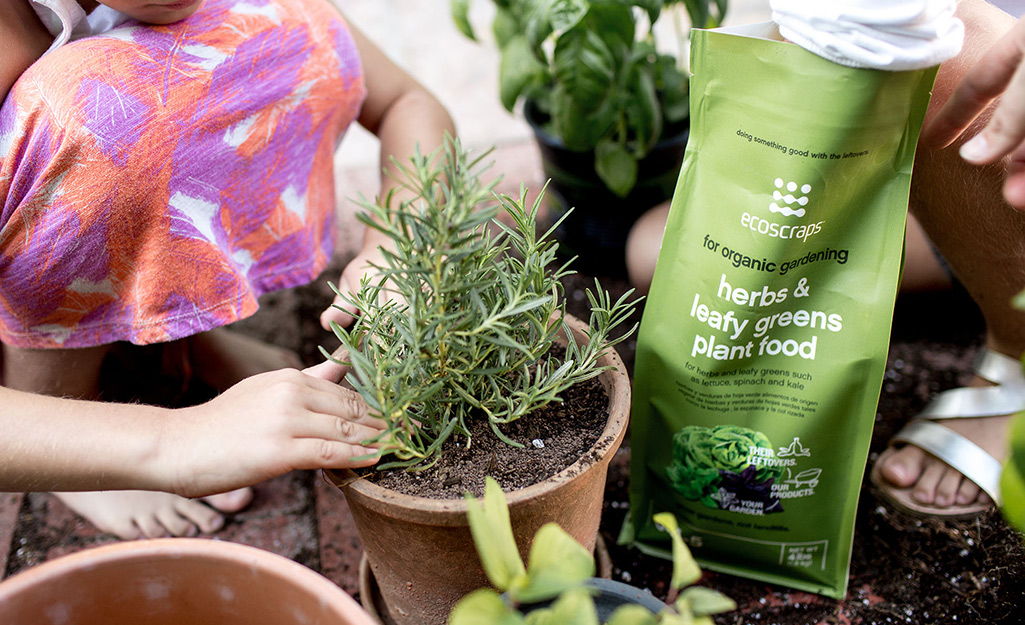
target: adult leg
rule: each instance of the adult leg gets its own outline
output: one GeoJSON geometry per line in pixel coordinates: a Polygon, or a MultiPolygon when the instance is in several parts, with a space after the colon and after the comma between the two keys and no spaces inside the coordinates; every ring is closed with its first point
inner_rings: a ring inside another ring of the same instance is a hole
{"type": "MultiPolygon", "coordinates": [[[[665,202],[645,212],[630,231],[625,249],[627,273],[631,285],[641,293],[647,293],[650,288],[671,203],[665,202]]],[[[905,241],[905,261],[902,275],[901,290],[905,292],[935,291],[952,287],[950,276],[940,261],[932,244],[914,216],[908,217],[905,241]]]]}
{"type": "MultiPolygon", "coordinates": [[[[911,210],[979,307],[987,324],[986,347],[1018,360],[1025,349],[1025,314],[1013,308],[1011,300],[1025,285],[1025,215],[1012,209],[1002,198],[1003,164],[980,168],[967,164],[958,154],[956,144],[943,150],[919,150],[916,160],[912,189],[911,210]]],[[[989,497],[959,472],[911,443],[882,458],[879,468],[881,475],[895,486],[912,489],[911,498],[942,513],[949,507],[989,502],[989,497]]],[[[964,0],[958,10],[967,27],[965,47],[961,55],[941,67],[929,112],[937,112],[963,74],[1014,21],[1010,16],[980,0],[964,0]]],[[[999,461],[1003,459],[1008,415],[967,419],[943,419],[942,425],[970,440],[999,461]]],[[[987,384],[981,377],[972,383],[979,386],[987,384]]]]}

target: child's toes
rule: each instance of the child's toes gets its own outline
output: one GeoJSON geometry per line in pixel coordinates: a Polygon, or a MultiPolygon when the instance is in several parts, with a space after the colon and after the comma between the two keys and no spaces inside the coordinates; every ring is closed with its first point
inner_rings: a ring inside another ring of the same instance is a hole
{"type": "Polygon", "coordinates": [[[253,489],[248,487],[201,498],[205,503],[224,513],[232,513],[239,512],[250,504],[254,497],[253,489]]]}
{"type": "Polygon", "coordinates": [[[199,531],[195,524],[180,514],[175,507],[171,507],[157,512],[157,520],[169,535],[180,537],[191,537],[197,535],[199,531]]]}
{"type": "Polygon", "coordinates": [[[144,537],[145,535],[141,529],[132,519],[128,518],[117,517],[101,521],[94,521],[94,523],[101,531],[112,534],[123,540],[136,540],[144,537]]]}
{"type": "Polygon", "coordinates": [[[168,530],[158,519],[155,515],[142,515],[134,519],[134,523],[140,530],[143,536],[150,539],[157,538],[163,538],[168,536],[168,530]]]}
{"type": "Polygon", "coordinates": [[[200,532],[208,534],[214,533],[223,528],[225,520],[221,513],[202,502],[197,500],[182,499],[176,507],[177,511],[186,519],[196,525],[200,532]]]}

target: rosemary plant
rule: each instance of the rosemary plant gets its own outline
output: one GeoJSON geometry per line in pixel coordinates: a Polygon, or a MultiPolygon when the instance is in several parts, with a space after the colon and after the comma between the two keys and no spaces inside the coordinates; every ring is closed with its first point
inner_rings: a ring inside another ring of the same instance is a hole
{"type": "Polygon", "coordinates": [[[363,281],[357,293],[340,295],[358,311],[352,327],[331,326],[348,354],[349,382],[388,425],[385,431],[370,442],[381,444],[379,452],[394,458],[379,467],[425,468],[436,462],[444,442],[453,436],[463,436],[469,446],[471,419],[487,419],[496,435],[510,445],[522,446],[502,433],[501,426],[559,399],[560,392],[605,370],[597,362],[603,351],[626,336],[610,340],[610,331],[627,319],[635,307],[626,294],[615,303],[599,286],[587,293],[591,306],[587,341],[578,346],[564,323],[565,307],[561,279],[570,273],[566,265],[556,265],[557,243],[535,232],[535,221],[543,194],[528,206],[526,189],[521,187],[519,200],[493,192],[496,182],[481,182],[486,154],[473,159],[456,139],[447,138],[442,147],[427,156],[418,153],[406,164],[394,162],[393,176],[401,189],[375,202],[360,200],[362,222],[388,236],[393,246],[382,248],[385,265],[375,267],[379,277],[363,281]],[[550,358],[549,350],[561,332],[570,337],[563,359],[550,358]],[[511,215],[512,227],[496,219],[499,209],[511,215]]]}

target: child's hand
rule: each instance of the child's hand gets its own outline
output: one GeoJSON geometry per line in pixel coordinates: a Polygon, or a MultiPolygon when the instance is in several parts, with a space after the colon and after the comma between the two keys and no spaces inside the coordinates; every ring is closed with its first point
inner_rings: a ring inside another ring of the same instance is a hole
{"type": "MultiPolygon", "coordinates": [[[[343,293],[353,294],[359,291],[362,278],[367,275],[371,280],[377,279],[378,271],[375,267],[387,267],[381,247],[392,244],[391,240],[375,232],[368,232],[365,236],[362,251],[344,268],[337,289],[343,293]]],[[[321,324],[324,329],[330,331],[332,320],[344,327],[350,326],[357,311],[352,305],[344,301],[340,296],[336,295],[331,306],[321,314],[321,324]]]]}
{"type": "Polygon", "coordinates": [[[154,465],[157,472],[166,472],[167,485],[176,493],[190,497],[204,496],[240,488],[298,469],[363,467],[376,463],[376,458],[354,461],[354,457],[372,454],[377,450],[359,444],[383,431],[383,421],[367,415],[367,407],[356,393],[337,385],[345,368],[329,361],[302,371],[289,369],[260,374],[244,380],[206,404],[174,412],[162,432],[154,465]]]}

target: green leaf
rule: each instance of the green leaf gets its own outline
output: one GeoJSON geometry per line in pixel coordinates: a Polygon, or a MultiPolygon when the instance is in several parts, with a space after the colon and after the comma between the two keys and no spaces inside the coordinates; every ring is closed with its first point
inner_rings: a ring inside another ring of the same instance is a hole
{"type": "Polygon", "coordinates": [[[473,540],[488,578],[495,587],[503,591],[513,591],[524,582],[525,570],[515,542],[504,494],[496,481],[488,476],[486,481],[484,501],[480,502],[471,495],[466,496],[468,503],[467,514],[473,540]]]}
{"type": "Polygon", "coordinates": [[[737,605],[734,600],[714,589],[697,586],[684,589],[677,601],[677,606],[684,602],[689,605],[690,609],[695,616],[700,616],[721,613],[737,609],[737,605]]]}
{"type": "Polygon", "coordinates": [[[603,103],[612,87],[614,75],[613,56],[605,42],[594,32],[585,25],[581,24],[559,37],[553,54],[553,73],[557,81],[563,86],[577,108],[586,114],[595,110],[603,103]]]}
{"type": "Polygon", "coordinates": [[[1012,421],[1009,431],[1010,452],[1002,473],[1000,486],[1003,501],[1002,510],[1008,521],[1020,531],[1025,531],[1025,415],[1020,414],[1012,421]]]}
{"type": "Polygon", "coordinates": [[[502,50],[499,69],[499,83],[500,99],[503,106],[511,112],[520,96],[533,81],[539,80],[544,68],[531,51],[526,38],[521,35],[511,37],[502,50]]]}
{"type": "Polygon", "coordinates": [[[654,80],[648,68],[640,68],[632,74],[631,93],[632,97],[627,102],[626,111],[637,145],[634,155],[637,159],[643,158],[659,139],[662,133],[663,121],[660,103],[656,92],[654,80]]]}
{"type": "Polygon", "coordinates": [[[472,26],[469,20],[469,0],[450,0],[451,12],[454,22],[460,32],[470,39],[477,41],[472,26]]]}
{"type": "Polygon", "coordinates": [[[565,31],[570,29],[577,25],[584,17],[588,13],[589,3],[585,0],[555,0],[550,4],[549,13],[550,19],[553,30],[558,31],[565,31]]]}
{"type": "Polygon", "coordinates": [[[681,589],[698,581],[702,574],[701,570],[681,536],[678,524],[675,517],[671,513],[664,512],[653,515],[653,520],[664,527],[671,537],[673,557],[673,574],[670,584],[673,589],[681,589]]]}
{"type": "Polygon", "coordinates": [[[658,625],[659,621],[658,616],[646,608],[638,604],[626,604],[616,608],[604,625],[658,625]]]}
{"type": "Polygon", "coordinates": [[[523,32],[526,36],[532,50],[536,51],[538,58],[542,58],[542,47],[544,42],[553,32],[551,21],[551,8],[554,0],[527,0],[523,21],[523,32]]]}
{"type": "Polygon", "coordinates": [[[708,28],[710,11],[709,6],[709,0],[683,0],[692,26],[698,28],[708,28]]]}
{"type": "Polygon", "coordinates": [[[522,30],[518,21],[512,13],[507,9],[498,7],[492,25],[492,29],[497,45],[500,50],[504,49],[508,43],[512,38],[520,35],[522,30]]]}
{"type": "Polygon", "coordinates": [[[607,102],[600,108],[589,115],[576,106],[574,99],[568,94],[564,86],[556,85],[550,93],[551,119],[552,133],[562,141],[567,149],[574,151],[587,151],[593,149],[615,123],[616,113],[607,102]]]}
{"type": "Polygon", "coordinates": [[[602,138],[595,147],[595,169],[597,174],[611,191],[620,197],[625,197],[636,183],[638,166],[635,158],[622,144],[608,138],[602,138]]]}
{"type": "Polygon", "coordinates": [[[654,23],[658,20],[660,14],[663,7],[663,3],[662,0],[634,0],[632,4],[644,10],[647,14],[649,22],[654,23]]]}
{"type": "Polygon", "coordinates": [[[596,573],[592,554],[555,523],[547,523],[535,534],[528,559],[526,587],[516,593],[515,600],[530,603],[549,599],[570,588],[578,586],[596,573]]]}
{"type": "Polygon", "coordinates": [[[490,589],[482,589],[473,592],[461,599],[453,609],[449,617],[448,625],[521,625],[525,623],[523,617],[517,612],[508,606],[496,592],[490,589]]]}
{"type": "Polygon", "coordinates": [[[660,97],[665,123],[670,124],[681,121],[689,116],[689,83],[687,75],[678,67],[674,58],[667,55],[661,55],[655,63],[655,88],[660,97]]]}
{"type": "Polygon", "coordinates": [[[716,8],[716,12],[713,15],[712,19],[709,20],[708,25],[709,28],[715,28],[721,25],[728,8],[728,0],[714,0],[714,4],[716,8]]]}
{"type": "Polygon", "coordinates": [[[566,591],[551,606],[551,620],[543,623],[554,625],[599,625],[597,613],[593,600],[589,591],[583,588],[566,591]]]}
{"type": "Polygon", "coordinates": [[[586,20],[591,31],[601,36],[611,50],[615,50],[617,46],[628,50],[632,48],[636,33],[636,22],[631,8],[632,2],[622,2],[620,3],[593,3],[590,8],[586,20]]]}

